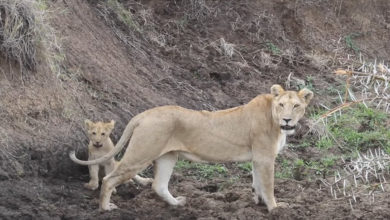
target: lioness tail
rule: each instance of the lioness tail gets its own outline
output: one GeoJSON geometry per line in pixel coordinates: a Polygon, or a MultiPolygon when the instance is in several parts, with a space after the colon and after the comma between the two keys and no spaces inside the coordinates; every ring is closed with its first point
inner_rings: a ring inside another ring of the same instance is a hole
{"type": "Polygon", "coordinates": [[[124,131],[119,141],[116,145],[113,150],[112,150],[107,154],[97,159],[88,161],[79,160],[75,155],[75,151],[71,151],[69,154],[71,160],[78,164],[83,165],[93,165],[100,164],[110,159],[120,152],[131,137],[135,128],[138,126],[138,120],[133,119],[129,122],[124,131]]]}

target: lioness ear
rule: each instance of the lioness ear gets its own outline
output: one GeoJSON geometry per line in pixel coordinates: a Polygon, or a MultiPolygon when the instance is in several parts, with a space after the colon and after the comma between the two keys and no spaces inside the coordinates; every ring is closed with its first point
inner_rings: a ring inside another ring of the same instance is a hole
{"type": "Polygon", "coordinates": [[[275,95],[273,96],[279,96],[282,92],[283,94],[284,90],[280,85],[276,84],[272,86],[271,89],[271,94],[275,95]]]}
{"type": "Polygon", "coordinates": [[[84,123],[85,123],[87,129],[90,129],[93,123],[93,122],[88,119],[86,119],[84,123]]]}
{"type": "Polygon", "coordinates": [[[298,96],[304,98],[304,99],[307,105],[308,103],[309,105],[310,100],[312,99],[314,95],[313,92],[306,88],[303,88],[303,89],[299,91],[298,96]]]}
{"type": "Polygon", "coordinates": [[[113,129],[115,125],[115,121],[113,120],[111,120],[108,124],[107,122],[106,128],[112,130],[113,129]]]}

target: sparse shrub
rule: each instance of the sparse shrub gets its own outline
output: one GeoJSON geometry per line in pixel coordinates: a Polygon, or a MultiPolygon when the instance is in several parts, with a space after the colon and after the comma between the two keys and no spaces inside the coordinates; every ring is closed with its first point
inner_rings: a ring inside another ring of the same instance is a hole
{"type": "Polygon", "coordinates": [[[266,45],[268,49],[273,55],[277,55],[281,53],[281,51],[276,45],[271,42],[267,42],[266,45]]]}
{"type": "Polygon", "coordinates": [[[277,157],[277,162],[275,163],[279,164],[279,168],[275,170],[275,178],[292,178],[293,176],[293,172],[294,168],[293,163],[286,159],[282,159],[279,157],[277,157]]]}
{"type": "Polygon", "coordinates": [[[333,142],[330,138],[326,137],[321,137],[316,143],[315,145],[317,145],[315,146],[321,149],[328,149],[332,147],[333,146],[333,142]]]}
{"type": "Polygon", "coordinates": [[[221,176],[225,176],[227,174],[227,170],[225,166],[222,164],[218,164],[198,163],[194,163],[189,161],[183,160],[179,160],[176,164],[176,169],[187,172],[188,174],[193,175],[200,179],[209,179],[215,177],[221,176]]]}
{"type": "Polygon", "coordinates": [[[137,22],[133,17],[132,13],[124,7],[121,3],[116,0],[107,0],[105,3],[106,7],[116,16],[117,16],[118,20],[120,21],[133,30],[138,31],[136,32],[141,32],[141,30],[138,23],[137,22]]]}
{"type": "Polygon", "coordinates": [[[346,110],[336,121],[328,122],[329,130],[337,140],[338,140],[343,144],[344,148],[350,151],[365,151],[371,148],[375,148],[380,147],[385,148],[390,148],[390,141],[387,137],[390,133],[387,120],[387,115],[380,111],[368,108],[363,105],[359,105],[356,107],[352,107],[346,110]]]}
{"type": "Polygon", "coordinates": [[[252,170],[252,163],[250,162],[246,162],[244,163],[240,163],[238,164],[238,168],[242,170],[247,172],[251,172],[252,170]]]}
{"type": "Polygon", "coordinates": [[[354,41],[354,38],[358,37],[362,34],[356,33],[352,33],[345,36],[345,42],[347,46],[347,48],[352,49],[357,55],[360,51],[360,48],[358,47],[354,41]]]}

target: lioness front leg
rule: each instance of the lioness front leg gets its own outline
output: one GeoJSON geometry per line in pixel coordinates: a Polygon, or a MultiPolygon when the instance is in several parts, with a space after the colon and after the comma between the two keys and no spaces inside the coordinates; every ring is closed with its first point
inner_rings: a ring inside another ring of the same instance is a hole
{"type": "Polygon", "coordinates": [[[259,203],[259,199],[261,195],[261,197],[265,203],[269,211],[273,210],[277,206],[274,195],[274,164],[275,158],[260,158],[253,161],[253,173],[252,171],[253,179],[254,196],[254,199],[257,205],[259,203]]]}
{"type": "Polygon", "coordinates": [[[96,190],[98,188],[99,184],[98,174],[99,170],[99,165],[90,165],[89,167],[88,165],[90,177],[90,181],[88,183],[84,184],[84,188],[85,187],[92,190],[96,190]]]}

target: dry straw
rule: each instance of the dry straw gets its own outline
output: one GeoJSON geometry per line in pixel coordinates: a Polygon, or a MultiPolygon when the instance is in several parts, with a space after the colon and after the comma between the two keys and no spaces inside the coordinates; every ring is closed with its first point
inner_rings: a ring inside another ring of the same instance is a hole
{"type": "Polygon", "coordinates": [[[58,74],[57,69],[52,66],[57,65],[59,60],[58,55],[61,49],[56,37],[54,31],[50,26],[47,20],[46,5],[44,1],[36,0],[0,0],[0,55],[11,61],[16,61],[19,65],[23,73],[27,71],[35,71],[37,66],[38,60],[40,58],[47,61],[52,71],[58,74]]]}
{"type": "Polygon", "coordinates": [[[35,9],[32,1],[12,0],[0,0],[0,47],[1,53],[9,59],[17,61],[21,67],[25,67],[29,70],[35,70],[37,63],[36,59],[37,47],[37,33],[35,9]]]}

